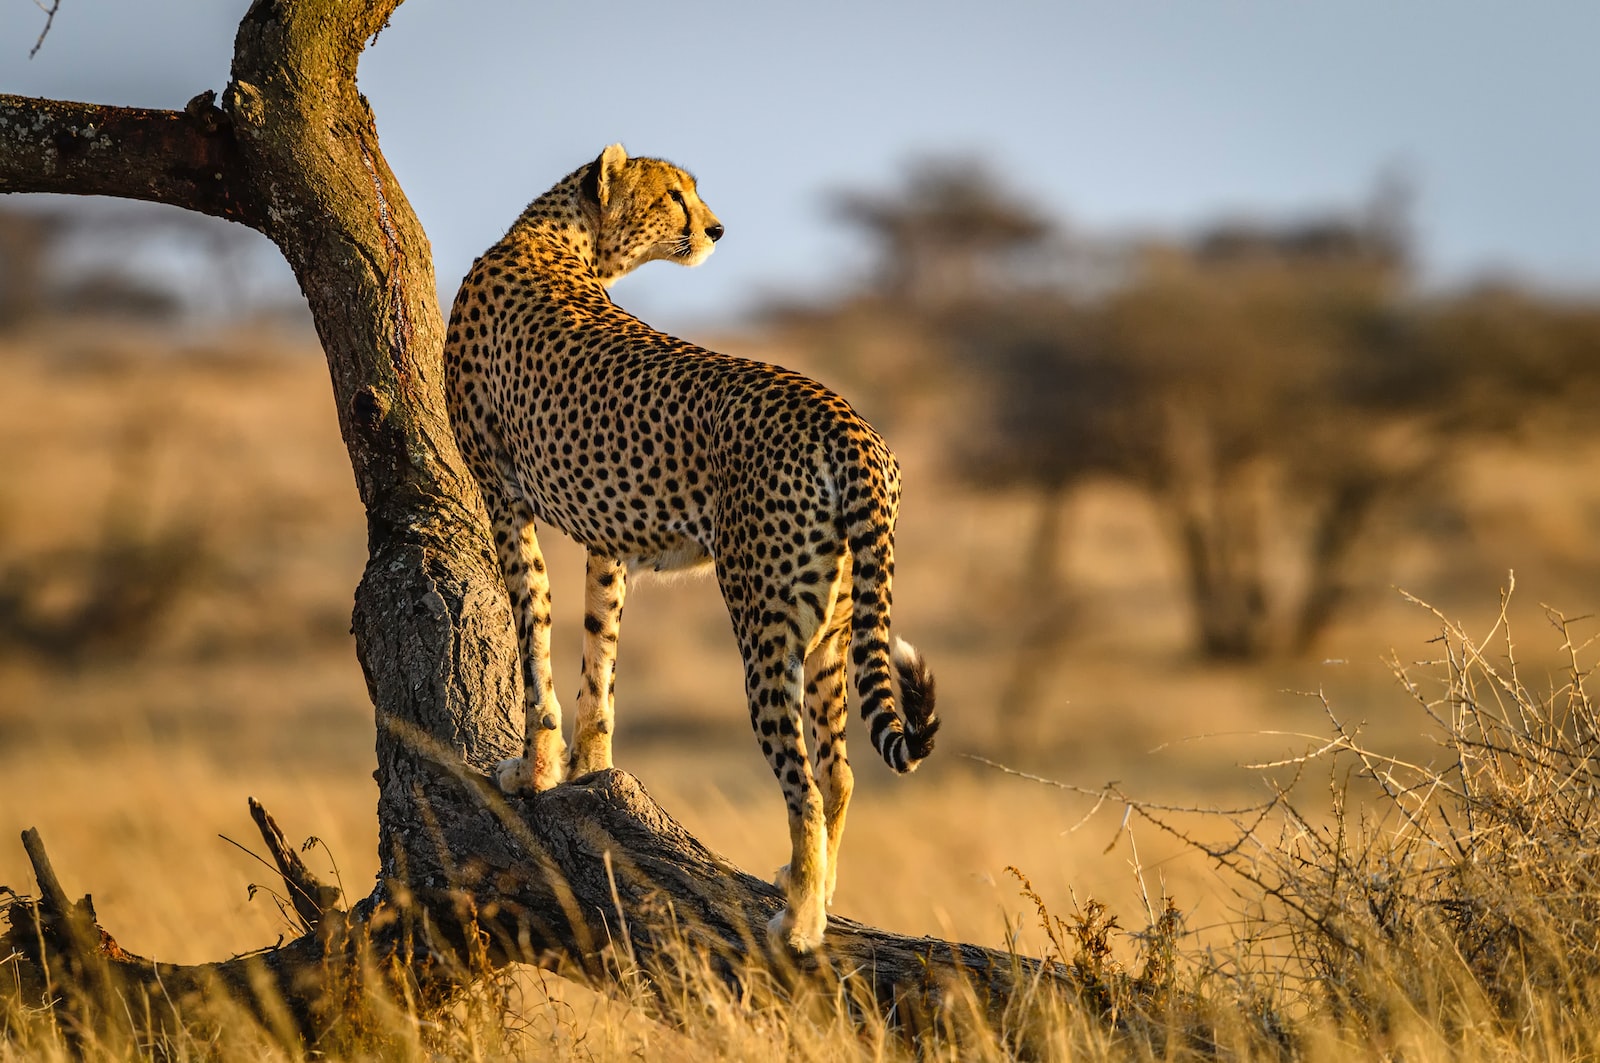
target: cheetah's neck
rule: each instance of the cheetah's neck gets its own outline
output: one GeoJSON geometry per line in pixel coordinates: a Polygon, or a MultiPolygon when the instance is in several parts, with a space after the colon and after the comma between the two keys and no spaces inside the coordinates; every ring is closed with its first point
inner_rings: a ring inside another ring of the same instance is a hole
{"type": "Polygon", "coordinates": [[[531,203],[508,231],[504,242],[528,248],[551,274],[559,275],[580,288],[594,287],[603,290],[614,278],[602,277],[597,268],[597,250],[592,213],[584,208],[579,187],[582,170],[570,176],[531,203]]]}

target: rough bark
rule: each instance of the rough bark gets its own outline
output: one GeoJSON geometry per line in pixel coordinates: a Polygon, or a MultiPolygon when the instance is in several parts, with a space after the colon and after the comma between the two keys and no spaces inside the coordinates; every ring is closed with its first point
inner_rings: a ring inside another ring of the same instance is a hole
{"type": "MultiPolygon", "coordinates": [[[[377,718],[381,884],[349,912],[330,912],[327,898],[279,856],[309,933],[294,942],[243,958],[192,967],[156,965],[124,953],[95,923],[90,903],[68,904],[35,837],[31,849],[43,896],[11,906],[7,943],[31,959],[36,989],[65,972],[74,980],[82,1024],[94,1002],[135,991],[176,1003],[225,989],[275,1031],[314,1039],[333,1024],[348,996],[334,984],[382,969],[423,1000],[437,999],[500,963],[518,959],[604,979],[618,974],[617,943],[643,969],[669,979],[686,956],[703,955],[721,978],[748,987],[752,968],[780,972],[779,980],[846,971],[876,1006],[909,1022],[965,977],[998,1009],[1018,980],[1058,977],[988,949],[891,935],[843,920],[831,923],[824,953],[804,970],[768,952],[763,927],[782,902],[777,891],[712,854],[657,807],[629,775],[611,771],[527,800],[506,800],[483,773],[519,746],[521,691],[510,615],[480,500],[451,439],[440,384],[443,328],[427,239],[379,150],[374,118],[354,86],[357,58],[400,0],[257,0],[240,23],[230,81],[219,103],[204,93],[178,113],[0,96],[0,191],[104,194],[163,202],[245,223],[272,238],[295,270],[327,356],[336,411],[369,523],[369,561],[355,596],[353,630],[377,718]]],[[[147,1013],[121,1004],[101,1009],[100,1020],[147,1013]]],[[[150,1011],[160,1021],[182,1007],[150,1011]]]]}

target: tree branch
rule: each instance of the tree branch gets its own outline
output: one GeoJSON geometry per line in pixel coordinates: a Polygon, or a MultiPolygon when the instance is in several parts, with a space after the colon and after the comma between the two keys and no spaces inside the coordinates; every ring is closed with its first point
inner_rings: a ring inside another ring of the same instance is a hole
{"type": "Polygon", "coordinates": [[[250,797],[248,804],[251,815],[284,881],[290,902],[307,930],[314,930],[321,925],[326,917],[342,913],[339,904],[341,894],[338,888],[324,883],[306,867],[299,855],[288,843],[273,817],[259,802],[250,797]]]}
{"type": "Polygon", "coordinates": [[[184,112],[111,106],[0,95],[0,192],[45,192],[113,196],[168,204],[259,227],[261,221],[249,200],[241,196],[239,155],[228,118],[213,106],[209,94],[201,94],[184,112]]]}

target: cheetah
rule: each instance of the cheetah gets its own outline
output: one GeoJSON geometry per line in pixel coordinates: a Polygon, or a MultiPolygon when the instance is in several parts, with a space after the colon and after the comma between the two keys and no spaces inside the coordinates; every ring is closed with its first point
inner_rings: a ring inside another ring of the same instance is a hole
{"type": "Polygon", "coordinates": [[[503,238],[475,261],[454,301],[445,350],[448,405],[457,442],[482,492],[515,619],[525,697],[526,737],[522,755],[497,765],[497,782],[505,793],[535,792],[612,765],[615,654],[628,574],[713,566],[742,656],[750,720],[786,800],[792,857],[776,878],[787,904],[767,926],[772,940],[802,954],[820,945],[836,883],[838,850],[854,780],[846,753],[846,662],[873,746],[896,773],[910,772],[930,753],[937,729],[933,677],[916,648],[889,635],[894,531],[900,487],[899,465],[881,438],[842,398],[803,376],[770,365],[711,352],[654,330],[610,301],[607,286],[646,262],[661,259],[693,267],[706,259],[724,231],[688,173],[663,160],[630,156],[616,143],[527,206],[503,238]],[[586,547],[585,636],[572,747],[566,753],[549,660],[550,592],[535,522],[552,525],[586,547]]]}

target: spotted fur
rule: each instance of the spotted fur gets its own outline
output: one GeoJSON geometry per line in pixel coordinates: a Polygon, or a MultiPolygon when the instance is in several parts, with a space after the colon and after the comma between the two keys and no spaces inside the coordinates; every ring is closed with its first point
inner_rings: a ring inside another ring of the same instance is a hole
{"type": "Polygon", "coordinates": [[[788,901],[768,930],[791,949],[804,952],[820,944],[835,883],[838,848],[853,784],[844,730],[847,669],[874,747],[896,772],[910,772],[931,749],[937,728],[931,675],[913,647],[889,636],[893,543],[900,485],[898,464],[880,437],[843,399],[809,379],[774,366],[710,352],[654,330],[611,303],[606,286],[645,262],[661,258],[692,266],[706,259],[723,230],[685,171],[658,159],[630,158],[615,144],[533,202],[470,270],[455,301],[444,354],[454,434],[483,492],[514,613],[521,653],[527,727],[524,755],[499,765],[498,784],[508,792],[538,790],[611,765],[615,652],[628,572],[714,565],[742,655],[751,723],[786,797],[792,860],[778,875],[788,901]],[[550,587],[535,533],[536,520],[552,524],[588,548],[583,665],[572,748],[565,754],[549,661],[550,587]]]}

